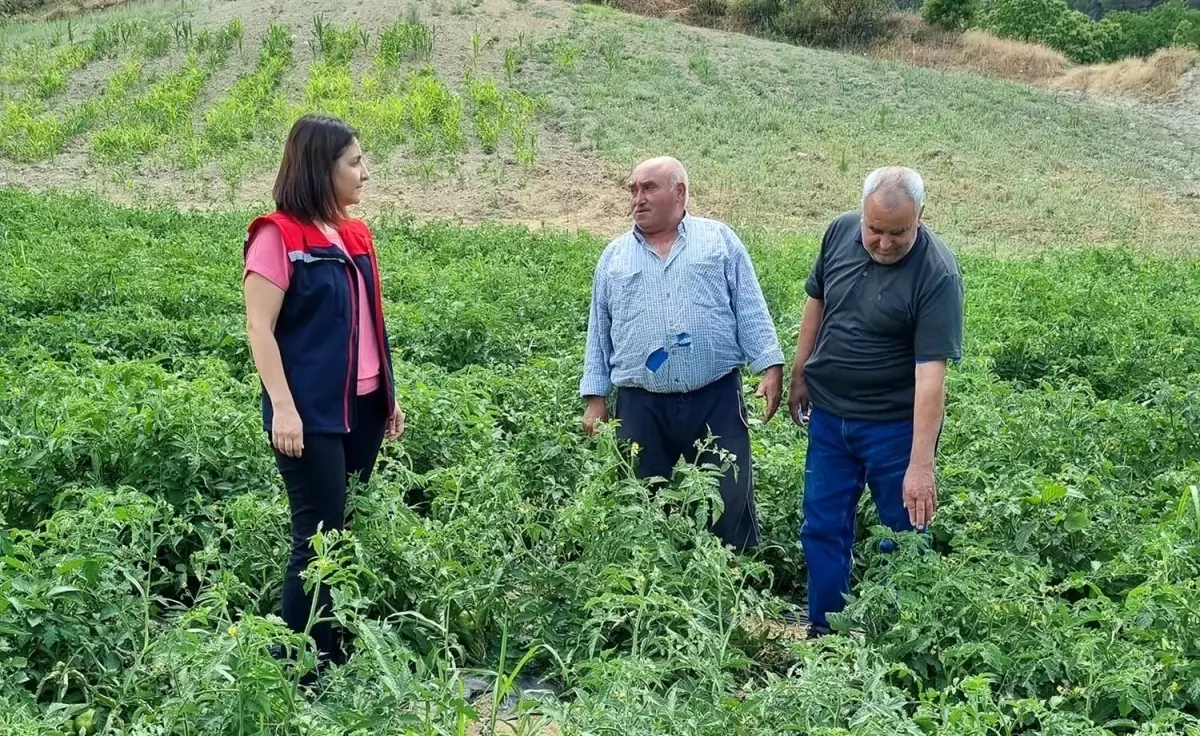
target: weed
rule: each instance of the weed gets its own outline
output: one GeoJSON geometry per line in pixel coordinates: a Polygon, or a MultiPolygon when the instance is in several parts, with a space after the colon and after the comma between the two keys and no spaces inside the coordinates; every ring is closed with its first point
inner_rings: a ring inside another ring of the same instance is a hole
{"type": "Polygon", "coordinates": [[[610,33],[605,35],[600,44],[600,52],[610,73],[616,72],[621,67],[624,53],[624,46],[619,34],[615,33],[610,33]]]}
{"type": "Polygon", "coordinates": [[[711,83],[715,78],[715,68],[711,59],[705,50],[702,48],[693,53],[689,58],[688,63],[689,69],[704,83],[711,83]]]}

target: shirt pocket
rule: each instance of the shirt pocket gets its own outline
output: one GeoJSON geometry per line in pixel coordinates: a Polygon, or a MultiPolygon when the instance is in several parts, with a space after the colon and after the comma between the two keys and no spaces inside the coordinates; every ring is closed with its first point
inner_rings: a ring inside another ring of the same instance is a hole
{"type": "Polygon", "coordinates": [[[877,299],[870,311],[870,324],[877,332],[885,334],[910,334],[913,330],[913,323],[912,316],[906,308],[886,299],[877,299]]]}
{"type": "Polygon", "coordinates": [[[694,303],[698,306],[708,309],[728,308],[730,301],[729,290],[725,275],[724,262],[715,259],[695,261],[689,264],[687,270],[689,292],[694,303]]]}
{"type": "Polygon", "coordinates": [[[629,272],[621,272],[613,274],[611,281],[610,306],[614,322],[627,322],[636,318],[644,312],[647,306],[647,286],[641,270],[629,272]]]}

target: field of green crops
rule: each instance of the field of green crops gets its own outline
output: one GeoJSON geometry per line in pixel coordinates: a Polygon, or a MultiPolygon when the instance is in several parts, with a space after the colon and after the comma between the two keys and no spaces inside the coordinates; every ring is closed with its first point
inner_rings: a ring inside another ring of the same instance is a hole
{"type": "MultiPolygon", "coordinates": [[[[231,192],[273,165],[289,121],[322,108],[356,121],[372,161],[400,148],[429,180],[453,169],[466,152],[527,168],[539,157],[539,131],[565,129],[622,163],[659,144],[684,152],[702,193],[723,189],[757,208],[817,219],[835,215],[869,159],[894,150],[932,171],[934,219],[1017,259],[961,248],[967,292],[966,360],[952,370],[939,466],[943,501],[927,541],[882,530],[867,498],[860,509],[854,598],[836,624],[844,635],[808,641],[789,623],[807,571],[798,540],[806,435],[781,417],[751,430],[765,546],[747,557],[726,552],[702,527],[707,504],[719,498],[711,469],[680,468],[672,488],[653,496],[626,476],[611,437],[583,438],[578,389],[593,267],[605,242],[589,234],[420,221],[394,211],[372,212],[407,434],[386,448],[373,482],[353,489],[350,531],[321,538],[310,581],[333,588],[337,619],[356,635],[352,659],[311,690],[297,686],[313,657],[277,616],[289,538],[287,501],[259,422],[258,383],[247,348],[240,281],[244,227],[257,211],[184,212],[179,205],[120,207],[97,197],[0,186],[0,736],[97,733],[131,736],[543,734],[713,736],[948,734],[952,736],[1200,734],[1200,261],[1136,245],[1194,246],[1184,207],[1152,187],[1185,161],[1163,132],[1137,133],[1118,112],[1090,115],[1028,88],[912,69],[877,79],[863,61],[789,48],[758,68],[744,63],[765,41],[687,47],[677,27],[588,9],[559,38],[490,40],[487,27],[464,40],[468,66],[451,74],[428,63],[444,38],[412,12],[376,29],[315,18],[306,30],[270,24],[251,35],[239,20],[206,27],[151,15],[0,40],[0,166],[48,166],[69,150],[103,171],[219,169],[231,192]],[[892,116],[877,95],[897,79],[939,105],[892,116]],[[873,101],[869,116],[821,128],[851,93],[873,101]],[[1114,173],[1086,197],[1069,176],[1093,181],[1099,167],[1114,173]],[[897,138],[892,117],[929,116],[897,138]],[[1046,121],[1036,130],[1009,124],[1007,114],[1046,121]],[[1037,251],[1032,234],[1070,249],[1037,251]],[[924,158],[935,137],[950,152],[924,158]],[[1132,156],[1135,137],[1155,155],[1132,156]],[[678,94],[658,111],[642,103],[678,94]]],[[[789,359],[820,231],[785,232],[741,227],[789,359]]],[[[744,388],[754,415],[762,416],[749,375],[744,388]]],[[[377,176],[370,193],[395,185],[377,176]]]]}
{"type": "MultiPolygon", "coordinates": [[[[119,209],[88,199],[0,191],[0,480],[0,733],[52,733],[93,718],[99,732],[130,734],[455,734],[475,718],[464,684],[472,673],[535,674],[557,695],[531,695],[522,734],[553,718],[563,733],[694,734],[862,733],[1016,734],[1200,733],[1200,305],[1200,264],[1110,251],[1009,261],[963,256],[968,289],[968,359],[953,373],[941,468],[943,499],[929,555],[908,538],[884,564],[873,512],[865,504],[855,576],[861,586],[842,623],[862,634],[807,642],[779,636],[783,602],[803,583],[804,561],[797,543],[804,435],[778,420],[753,432],[767,546],[751,558],[733,559],[687,513],[663,515],[663,503],[698,511],[716,492],[705,471],[682,472],[673,491],[656,498],[621,476],[612,443],[580,438],[576,397],[592,268],[602,242],[589,238],[375,220],[409,433],[386,451],[385,470],[354,494],[352,532],[326,542],[312,575],[336,590],[337,616],[358,634],[354,658],[312,694],[297,692],[295,662],[270,657],[272,644],[295,642],[275,616],[287,545],[287,509],[256,414],[256,384],[245,344],[239,287],[241,233],[249,213],[201,215],[119,209]]],[[[785,341],[791,341],[816,241],[751,239],[764,290],[785,341]]]]}

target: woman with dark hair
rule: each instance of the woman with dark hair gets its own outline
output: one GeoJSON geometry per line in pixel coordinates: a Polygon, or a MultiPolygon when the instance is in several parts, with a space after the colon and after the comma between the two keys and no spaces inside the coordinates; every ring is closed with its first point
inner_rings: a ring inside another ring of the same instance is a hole
{"type": "MultiPolygon", "coordinates": [[[[310,540],[320,525],[325,532],[344,527],[347,490],[351,477],[368,482],[384,437],[398,438],[404,431],[404,415],[396,399],[389,346],[383,315],[379,271],[371,231],[363,221],[349,217],[348,209],[361,201],[363,185],[369,178],[356,132],[344,122],[330,116],[310,115],[297,120],[288,137],[274,188],[275,212],[254,219],[246,234],[244,284],[249,342],[262,387],[262,419],[290,500],[292,546],[282,592],[282,617],[295,632],[305,631],[313,603],[300,576],[314,556],[310,540]]],[[[310,630],[321,660],[343,664],[347,655],[329,623],[313,625],[310,630]]],[[[322,586],[317,602],[317,617],[329,617],[332,609],[328,589],[322,586]]]]}

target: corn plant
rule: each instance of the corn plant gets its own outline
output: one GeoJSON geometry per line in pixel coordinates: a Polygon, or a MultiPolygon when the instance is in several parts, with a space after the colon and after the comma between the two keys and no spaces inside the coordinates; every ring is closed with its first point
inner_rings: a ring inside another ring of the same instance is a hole
{"type": "Polygon", "coordinates": [[[466,143],[462,128],[462,100],[443,83],[431,74],[412,73],[409,77],[406,87],[405,97],[411,130],[420,150],[427,152],[455,152],[463,150],[466,143]]]}
{"type": "Polygon", "coordinates": [[[111,117],[129,98],[133,91],[143,78],[143,66],[141,60],[135,57],[124,63],[105,83],[105,87],[99,96],[57,112],[46,109],[42,103],[35,101],[7,102],[0,118],[0,153],[11,160],[28,162],[45,160],[57,155],[71,138],[111,117]]]}
{"type": "Polygon", "coordinates": [[[427,62],[431,59],[436,33],[435,28],[414,20],[397,21],[383,27],[380,32],[378,61],[385,68],[397,68],[403,61],[412,59],[427,62]]]}
{"type": "Polygon", "coordinates": [[[475,132],[485,152],[490,154],[496,151],[505,123],[505,108],[503,95],[490,77],[483,81],[469,80],[469,87],[473,108],[473,119],[475,132]]]}
{"type": "Polygon", "coordinates": [[[509,92],[505,115],[506,127],[511,137],[514,149],[514,155],[519,163],[526,166],[532,165],[537,155],[537,135],[535,125],[535,113],[538,102],[518,91],[514,90],[509,92]]]}
{"type": "Polygon", "coordinates": [[[67,137],[57,116],[46,109],[42,103],[35,101],[18,102],[4,101],[0,110],[0,154],[11,160],[25,162],[43,160],[51,157],[61,148],[67,137]]]}
{"type": "Polygon", "coordinates": [[[369,42],[369,35],[365,33],[357,21],[346,28],[340,28],[327,20],[320,14],[313,18],[309,43],[314,57],[328,62],[334,65],[348,65],[359,47],[366,49],[369,42]]]}
{"type": "Polygon", "coordinates": [[[323,59],[314,62],[310,70],[304,92],[304,110],[325,110],[332,114],[344,117],[348,115],[354,88],[353,81],[348,67],[336,61],[323,59]]]}
{"type": "Polygon", "coordinates": [[[144,55],[148,58],[158,58],[166,55],[170,50],[172,38],[170,29],[164,26],[160,26],[146,32],[142,42],[142,50],[144,55]]]}
{"type": "Polygon", "coordinates": [[[190,20],[183,19],[174,22],[171,27],[174,37],[176,45],[179,49],[186,50],[192,47],[194,36],[194,27],[190,20]]]}
{"type": "Polygon", "coordinates": [[[286,28],[272,23],[262,39],[258,62],[254,71],[235,82],[228,95],[218,100],[204,115],[205,124],[203,135],[204,143],[215,151],[226,150],[265,132],[277,129],[285,117],[284,100],[278,93],[278,88],[284,74],[292,64],[294,39],[286,28]]]}
{"type": "Polygon", "coordinates": [[[235,21],[214,32],[206,28],[194,37],[194,51],[189,52],[181,69],[161,79],[138,97],[107,126],[90,134],[91,149],[98,159],[107,163],[119,163],[164,148],[172,138],[189,133],[192,111],[204,88],[214,73],[227,61],[228,55],[241,36],[242,28],[240,21],[235,21]]]}

